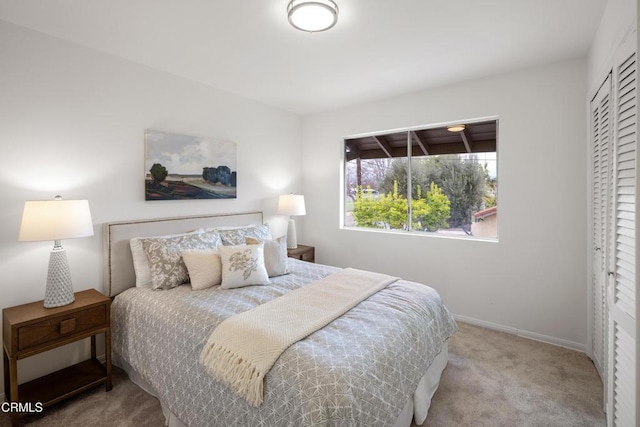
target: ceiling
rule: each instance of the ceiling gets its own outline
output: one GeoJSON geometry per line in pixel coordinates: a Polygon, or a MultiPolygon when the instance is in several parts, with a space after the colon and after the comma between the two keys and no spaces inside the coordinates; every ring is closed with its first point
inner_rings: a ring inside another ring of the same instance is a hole
{"type": "Polygon", "coordinates": [[[497,145],[497,120],[489,120],[480,122],[466,123],[464,130],[457,132],[448,131],[447,126],[393,132],[384,134],[355,137],[346,139],[347,161],[358,159],[394,158],[399,157],[404,158],[408,156],[407,143],[408,134],[411,135],[412,156],[419,156],[470,153],[495,152],[497,145]]]}
{"type": "Polygon", "coordinates": [[[310,34],[292,28],[286,18],[286,0],[0,0],[0,19],[202,83],[299,114],[320,112],[543,64],[586,56],[607,0],[337,0],[340,10],[337,26],[327,32],[310,34]]]}

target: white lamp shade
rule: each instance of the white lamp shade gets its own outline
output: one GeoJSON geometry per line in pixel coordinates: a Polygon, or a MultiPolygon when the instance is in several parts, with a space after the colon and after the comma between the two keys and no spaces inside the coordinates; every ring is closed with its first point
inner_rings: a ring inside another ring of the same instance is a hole
{"type": "Polygon", "coordinates": [[[314,32],[324,31],[331,28],[336,24],[338,16],[338,6],[333,0],[291,0],[288,6],[288,19],[292,26],[303,31],[314,32]]]}
{"type": "Polygon", "coordinates": [[[23,214],[18,241],[47,241],[92,236],[94,233],[88,200],[47,200],[45,201],[25,201],[23,214]]]}
{"type": "Polygon", "coordinates": [[[300,216],[306,214],[305,204],[303,195],[287,194],[289,195],[280,195],[279,200],[277,211],[278,215],[296,216],[300,216]]]}

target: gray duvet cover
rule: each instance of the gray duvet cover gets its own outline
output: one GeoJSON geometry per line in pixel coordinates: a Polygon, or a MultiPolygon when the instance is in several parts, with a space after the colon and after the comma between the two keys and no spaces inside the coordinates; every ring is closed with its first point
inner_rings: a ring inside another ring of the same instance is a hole
{"type": "Polygon", "coordinates": [[[272,278],[270,285],[228,289],[217,287],[194,292],[187,284],[171,290],[155,291],[142,288],[130,288],[116,297],[112,305],[112,347],[114,352],[136,370],[156,391],[159,398],[181,421],[190,426],[383,426],[392,425],[446,339],[457,330],[456,324],[437,293],[426,285],[400,280],[373,295],[327,326],[288,348],[280,357],[265,378],[264,403],[259,407],[254,407],[209,376],[198,360],[201,350],[214,328],[225,318],[252,308],[335,272],[337,268],[289,259],[291,274],[272,278]]]}

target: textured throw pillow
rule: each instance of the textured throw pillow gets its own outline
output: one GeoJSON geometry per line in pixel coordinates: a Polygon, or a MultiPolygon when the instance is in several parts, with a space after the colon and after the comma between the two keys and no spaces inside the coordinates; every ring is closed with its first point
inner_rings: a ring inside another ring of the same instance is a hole
{"type": "Polygon", "coordinates": [[[270,229],[268,224],[264,224],[262,225],[256,225],[239,227],[229,228],[220,228],[216,229],[220,234],[223,245],[241,245],[245,244],[245,237],[251,237],[262,240],[272,238],[270,229]]]}
{"type": "Polygon", "coordinates": [[[264,260],[266,269],[269,277],[273,277],[288,274],[287,262],[288,258],[287,251],[286,235],[279,238],[271,240],[261,240],[250,237],[246,237],[246,244],[255,244],[264,243],[264,260]]]}
{"type": "Polygon", "coordinates": [[[170,289],[188,281],[188,272],[181,255],[183,250],[212,250],[221,245],[220,237],[218,233],[213,231],[205,231],[170,237],[141,238],[141,243],[148,258],[151,274],[152,287],[154,290],[161,289],[170,289]]]}
{"type": "Polygon", "coordinates": [[[265,285],[270,283],[264,263],[264,247],[262,243],[258,245],[244,245],[220,246],[218,249],[220,255],[222,267],[222,288],[234,288],[252,285],[265,285]]]}
{"type": "Polygon", "coordinates": [[[221,263],[220,256],[217,249],[212,251],[182,251],[182,257],[187,269],[191,286],[193,290],[200,290],[221,284],[221,263]]]}
{"type": "MultiPolygon", "coordinates": [[[[141,241],[143,238],[138,237],[130,239],[130,246],[132,254],[134,268],[136,279],[136,287],[152,288],[152,282],[149,261],[147,254],[145,251],[141,241]]],[[[204,228],[183,233],[147,237],[150,238],[168,238],[189,235],[204,232],[204,228]]]]}

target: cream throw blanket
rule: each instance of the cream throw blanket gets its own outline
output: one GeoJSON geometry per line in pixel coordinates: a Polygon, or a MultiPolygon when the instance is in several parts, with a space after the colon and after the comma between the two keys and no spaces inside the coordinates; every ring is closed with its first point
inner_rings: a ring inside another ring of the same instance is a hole
{"type": "Polygon", "coordinates": [[[260,406],[263,401],[263,379],[281,354],[291,345],[325,326],[370,296],[399,279],[391,276],[348,268],[288,293],[276,299],[226,319],[212,332],[200,356],[200,361],[211,375],[228,386],[254,406],[260,406]]]}

